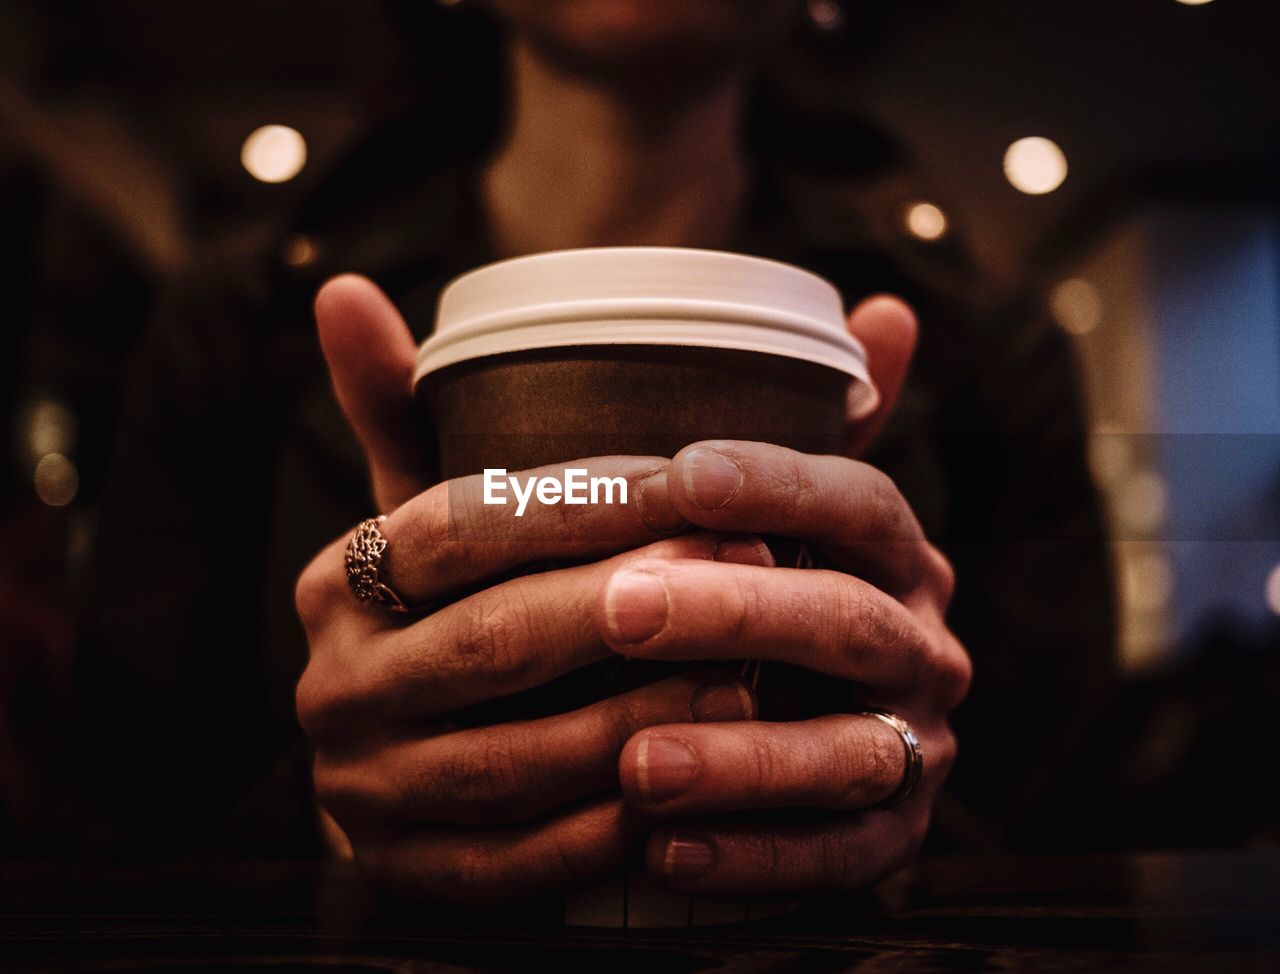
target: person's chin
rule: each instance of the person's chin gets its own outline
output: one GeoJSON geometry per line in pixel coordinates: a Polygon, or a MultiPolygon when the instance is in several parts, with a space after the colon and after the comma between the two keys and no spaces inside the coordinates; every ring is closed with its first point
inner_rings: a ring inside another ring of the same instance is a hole
{"type": "Polygon", "coordinates": [[[560,16],[565,29],[584,38],[593,34],[602,39],[628,39],[637,44],[654,44],[673,43],[713,32],[724,31],[736,32],[749,16],[748,11],[754,4],[741,0],[562,0],[560,16]]]}
{"type": "Polygon", "coordinates": [[[567,3],[556,29],[537,39],[560,62],[595,77],[624,79],[655,70],[696,77],[713,75],[739,61],[752,58],[755,45],[750,24],[745,23],[739,0],[595,0],[588,4],[567,3]]]}

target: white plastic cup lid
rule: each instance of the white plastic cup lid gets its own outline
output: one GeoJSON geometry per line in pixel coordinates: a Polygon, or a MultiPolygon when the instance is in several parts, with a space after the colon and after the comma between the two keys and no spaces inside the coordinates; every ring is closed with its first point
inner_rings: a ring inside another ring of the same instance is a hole
{"type": "Polygon", "coordinates": [[[420,346],[414,385],[429,374],[458,363],[492,355],[567,346],[648,345],[735,349],[807,361],[835,369],[851,377],[846,410],[851,420],[865,417],[877,407],[880,396],[869,378],[864,347],[848,333],[841,295],[829,281],[811,272],[777,261],[726,252],[680,248],[622,247],[558,251],[505,260],[473,270],[453,280],[441,293],[435,333],[420,346]]]}

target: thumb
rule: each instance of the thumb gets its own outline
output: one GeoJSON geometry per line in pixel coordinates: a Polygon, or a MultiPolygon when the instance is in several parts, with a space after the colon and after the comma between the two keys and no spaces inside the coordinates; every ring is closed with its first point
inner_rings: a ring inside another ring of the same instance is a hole
{"type": "Polygon", "coordinates": [[[429,445],[413,412],[412,378],[416,360],[416,344],[400,313],[379,287],[365,277],[347,273],[327,281],[318,292],[314,304],[320,342],[336,397],[368,460],[374,498],[380,512],[390,511],[431,484],[429,445]]]}
{"type": "Polygon", "coordinates": [[[861,302],[851,313],[848,323],[849,331],[865,348],[872,380],[880,394],[878,406],[871,414],[852,424],[846,432],[846,455],[853,457],[861,456],[878,433],[893,410],[906,379],[916,346],[918,325],[915,313],[903,300],[890,295],[876,295],[861,302]]]}

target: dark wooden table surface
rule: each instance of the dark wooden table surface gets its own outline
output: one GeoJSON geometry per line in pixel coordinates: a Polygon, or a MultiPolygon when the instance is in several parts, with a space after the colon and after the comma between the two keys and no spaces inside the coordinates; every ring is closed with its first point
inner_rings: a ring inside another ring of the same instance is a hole
{"type": "Polygon", "coordinates": [[[674,931],[606,931],[551,929],[521,913],[475,918],[422,907],[381,902],[352,874],[336,866],[283,862],[201,862],[157,864],[14,862],[0,865],[0,970],[83,971],[272,971],[442,972],[529,970],[594,970],[605,974],[788,971],[1141,971],[1280,972],[1280,851],[1246,853],[927,860],[871,895],[823,898],[797,912],[747,926],[674,931]]]}

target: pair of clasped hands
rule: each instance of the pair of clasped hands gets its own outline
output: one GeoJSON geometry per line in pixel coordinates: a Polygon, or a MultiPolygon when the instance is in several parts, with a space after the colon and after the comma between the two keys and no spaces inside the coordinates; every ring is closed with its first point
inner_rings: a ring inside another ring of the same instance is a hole
{"type": "Polygon", "coordinates": [[[945,624],[953,574],[888,476],[856,459],[897,397],[914,350],[916,327],[910,308],[890,296],[868,299],[850,315],[849,329],[866,347],[883,403],[875,415],[848,432],[848,457],[807,455],[759,442],[715,441],[689,445],[672,459],[620,456],[588,460],[593,475],[625,476],[633,502],[623,505],[531,507],[520,520],[505,507],[479,506],[480,491],[433,484],[408,391],[415,359],[414,340],[391,301],[369,280],[348,274],[326,283],[315,300],[319,335],[338,401],[363,445],[388,547],[383,578],[410,604],[432,609],[400,616],[356,600],[345,576],[343,536],[321,551],[298,581],[296,600],[311,651],[295,697],[299,720],[315,747],[314,786],[335,843],[394,889],[469,907],[488,907],[578,887],[620,872],[643,850],[648,869],[674,890],[703,896],[801,895],[863,886],[896,871],[917,853],[956,747],[947,716],[968,691],[969,657],[945,624]],[[532,688],[609,655],[689,662],[689,671],[566,714],[476,727],[450,720],[460,709],[532,688]],[[745,658],[799,665],[848,684],[849,712],[789,723],[763,723],[735,662],[745,658]],[[889,724],[857,712],[873,705],[905,719],[920,741],[924,776],[906,802],[875,809],[900,788],[907,762],[902,739],[889,724]],[[802,540],[829,568],[775,568],[762,534],[802,540]],[[450,525],[457,517],[487,543],[469,543],[450,525]],[[557,562],[569,567],[518,574],[520,567],[557,562]],[[476,499],[474,510],[458,511],[458,497],[476,499]]]}

